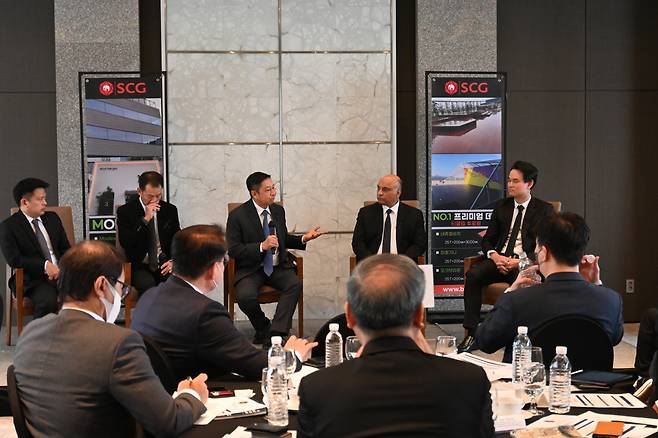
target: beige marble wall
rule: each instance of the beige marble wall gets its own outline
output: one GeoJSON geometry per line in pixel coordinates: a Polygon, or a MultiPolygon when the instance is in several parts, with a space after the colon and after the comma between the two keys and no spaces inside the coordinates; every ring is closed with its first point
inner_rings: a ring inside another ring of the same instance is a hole
{"type": "MultiPolygon", "coordinates": [[[[255,170],[267,171],[280,183],[290,231],[302,232],[317,224],[331,233],[310,243],[304,255],[305,317],[326,318],[342,312],[351,251],[351,235],[357,212],[364,200],[374,199],[377,177],[391,171],[391,8],[389,0],[342,0],[334,3],[323,0],[166,0],[167,69],[168,73],[169,189],[171,199],[180,209],[182,226],[209,222],[226,223],[227,203],[247,199],[244,179],[255,170]]],[[[265,313],[273,314],[274,306],[269,305],[265,313]]]]}

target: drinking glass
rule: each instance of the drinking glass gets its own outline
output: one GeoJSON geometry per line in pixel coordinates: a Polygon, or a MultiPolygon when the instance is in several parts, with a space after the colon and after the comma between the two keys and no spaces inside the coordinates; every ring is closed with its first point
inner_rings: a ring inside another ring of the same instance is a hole
{"type": "Polygon", "coordinates": [[[546,378],[546,372],[543,362],[542,351],[540,347],[526,347],[527,351],[523,352],[527,355],[528,361],[521,364],[521,371],[524,389],[526,394],[530,396],[530,408],[529,412],[534,416],[543,414],[543,411],[537,409],[537,398],[544,390],[546,378]]]}
{"type": "Polygon", "coordinates": [[[268,369],[267,367],[262,369],[261,380],[261,390],[263,397],[263,403],[265,403],[267,392],[267,385],[268,373],[269,367],[268,369]]]}
{"type": "Polygon", "coordinates": [[[347,336],[345,343],[345,355],[348,360],[356,358],[358,352],[361,347],[361,343],[357,336],[347,336]]]}
{"type": "Polygon", "coordinates": [[[436,355],[444,356],[456,353],[457,349],[456,348],[456,338],[453,336],[439,336],[437,340],[436,355]]]}

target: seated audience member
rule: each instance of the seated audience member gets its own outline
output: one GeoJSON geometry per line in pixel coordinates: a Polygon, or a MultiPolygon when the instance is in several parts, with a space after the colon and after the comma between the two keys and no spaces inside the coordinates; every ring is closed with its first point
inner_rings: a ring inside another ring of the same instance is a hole
{"type": "Polygon", "coordinates": [[[658,376],[652,375],[651,364],[655,360],[658,349],[658,321],[656,308],[649,308],[642,315],[639,327],[637,342],[637,347],[635,361],[635,370],[638,375],[642,377],[650,377],[655,379],[658,376]]]}
{"type": "Polygon", "coordinates": [[[516,279],[507,293],[500,297],[496,304],[478,328],[476,335],[476,345],[485,353],[492,353],[502,347],[506,348],[504,358],[506,362],[511,362],[511,345],[517,333],[517,326],[527,326],[530,333],[543,323],[561,315],[581,315],[594,319],[606,330],[614,346],[622,340],[623,331],[622,299],[618,293],[601,285],[598,257],[590,261],[584,254],[590,235],[590,230],[583,218],[573,213],[560,213],[543,220],[537,227],[537,242],[535,253],[538,266],[529,269],[538,269],[546,279],[544,283],[537,284],[531,277],[524,275],[516,279]]]}
{"type": "MultiPolygon", "coordinates": [[[[8,218],[0,224],[0,246],[7,263],[13,268],[24,268],[24,294],[34,302],[34,318],[40,318],[51,312],[56,312],[58,307],[56,282],[59,276],[58,260],[71,247],[59,216],[53,212],[46,212],[46,189],[50,186],[47,182],[34,178],[20,180],[13,190],[14,199],[20,210],[8,218]]],[[[9,280],[10,289],[15,293],[15,274],[9,280]]]]}
{"type": "Polygon", "coordinates": [[[125,250],[126,257],[131,264],[132,274],[131,284],[141,293],[165,280],[171,272],[170,250],[172,237],[180,228],[177,209],[174,205],[162,200],[163,186],[164,181],[162,175],[154,171],[141,173],[138,178],[138,198],[121,206],[117,210],[117,226],[120,245],[125,250]]]}
{"type": "Polygon", "coordinates": [[[179,382],[178,395],[174,398],[166,392],[152,368],[141,337],[137,332],[113,325],[119,310],[122,297],[130,288],[123,283],[122,258],[117,249],[102,242],[86,241],[73,246],[61,259],[58,286],[63,298],[63,306],[58,315],[52,314],[31,323],[18,341],[14,362],[18,389],[27,419],[27,426],[34,438],[73,437],[134,437],[136,420],[155,436],[176,436],[191,426],[206,409],[204,405],[208,394],[203,373],[191,381],[179,382]]]}
{"type": "Polygon", "coordinates": [[[345,309],[348,324],[355,332],[364,347],[360,357],[330,368],[322,369],[302,379],[299,390],[300,401],[299,420],[299,437],[387,436],[416,437],[492,437],[494,433],[491,407],[490,384],[482,368],[471,364],[435,356],[425,341],[422,331],[424,316],[422,301],[424,286],[424,275],[411,259],[398,255],[382,254],[368,257],[358,265],[348,283],[345,309]]]}
{"type": "Polygon", "coordinates": [[[405,255],[415,260],[426,252],[427,236],[424,225],[423,215],[421,211],[400,202],[402,183],[401,179],[395,175],[386,175],[379,180],[377,186],[377,203],[363,207],[359,210],[352,240],[352,247],[358,262],[370,255],[385,253],[405,255]]]}
{"type": "MultiPolygon", "coordinates": [[[[260,379],[262,369],[267,366],[267,352],[254,347],[235,327],[223,305],[205,296],[223,279],[224,263],[226,253],[224,236],[220,227],[215,225],[195,225],[177,232],[172,241],[173,273],[168,280],[145,293],[140,300],[133,314],[132,328],[156,341],[171,360],[177,376],[187,376],[203,369],[215,376],[232,372],[240,374],[252,380],[260,379]]],[[[285,349],[294,349],[301,361],[307,360],[313,346],[318,344],[291,336],[285,345],[285,349]]]]}
{"type": "Polygon", "coordinates": [[[530,194],[537,184],[538,169],[530,163],[519,160],[512,165],[507,181],[508,197],[500,201],[494,208],[489,225],[482,240],[482,250],[486,257],[483,261],[476,264],[466,273],[464,291],[464,316],[463,325],[466,335],[458,347],[459,352],[470,351],[473,347],[475,333],[479,322],[482,303],[482,288],[493,283],[501,282],[512,283],[518,275],[518,266],[520,253],[532,254],[535,247],[535,229],[538,222],[554,213],[553,206],[530,194]]]}
{"type": "Polygon", "coordinates": [[[228,217],[227,223],[228,253],[235,261],[235,282],[236,300],[240,308],[249,319],[256,332],[254,342],[268,349],[271,336],[276,335],[287,337],[291,328],[292,320],[302,287],[294,268],[287,258],[287,249],[305,249],[308,242],[324,234],[317,227],[301,236],[290,234],[287,228],[284,208],[275,202],[277,192],[276,185],[268,174],[261,172],[254,172],[247,177],[246,184],[250,199],[231,212],[228,217]],[[281,292],[274,316],[271,322],[264,314],[258,301],[259,289],[264,285],[271,286],[281,292]]]}

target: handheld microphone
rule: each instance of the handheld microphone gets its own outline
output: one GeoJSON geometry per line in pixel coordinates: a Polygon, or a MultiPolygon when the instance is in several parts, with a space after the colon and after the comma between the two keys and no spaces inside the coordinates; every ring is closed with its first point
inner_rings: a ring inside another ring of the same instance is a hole
{"type": "MultiPolygon", "coordinates": [[[[274,221],[272,220],[271,219],[268,225],[269,229],[269,234],[272,235],[276,236],[277,235],[274,221]]],[[[275,254],[277,249],[277,247],[272,247],[271,250],[272,254],[275,254]]]]}

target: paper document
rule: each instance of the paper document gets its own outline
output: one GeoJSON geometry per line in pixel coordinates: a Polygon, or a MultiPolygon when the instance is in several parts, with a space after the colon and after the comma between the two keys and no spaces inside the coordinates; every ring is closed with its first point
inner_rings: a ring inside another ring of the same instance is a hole
{"type": "MultiPolygon", "coordinates": [[[[238,426],[232,433],[223,435],[223,438],[252,438],[252,434],[251,432],[246,430],[247,429],[243,426],[238,426]]],[[[290,435],[291,433],[291,438],[295,438],[297,436],[297,432],[295,431],[289,431],[290,435]]]]}
{"type": "Polygon", "coordinates": [[[477,365],[484,369],[490,381],[493,381],[501,379],[512,379],[512,365],[507,363],[500,362],[480,357],[470,353],[460,353],[452,358],[477,365]]]}
{"type": "Polygon", "coordinates": [[[204,425],[208,424],[215,419],[228,418],[233,418],[245,416],[254,416],[266,414],[266,406],[249,398],[243,397],[226,397],[224,398],[209,398],[206,404],[206,412],[194,423],[197,425],[204,425]]]}
{"type": "Polygon", "coordinates": [[[526,423],[523,415],[512,415],[508,416],[503,416],[496,418],[494,424],[496,433],[502,432],[506,432],[514,430],[521,429],[526,427],[526,423]]]}
{"type": "Polygon", "coordinates": [[[533,428],[554,427],[562,425],[571,425],[583,436],[591,436],[591,435],[599,421],[619,421],[624,423],[624,431],[621,437],[626,438],[644,438],[658,432],[658,420],[650,418],[600,414],[589,411],[577,416],[561,415],[550,415],[540,419],[528,426],[529,429],[533,428]]]}
{"type": "Polygon", "coordinates": [[[433,269],[433,265],[429,264],[424,265],[419,265],[419,268],[423,271],[425,282],[425,288],[422,302],[424,308],[432,308],[435,306],[434,295],[434,284],[433,269]]]}
{"type": "Polygon", "coordinates": [[[571,394],[571,407],[598,408],[641,408],[646,407],[646,405],[629,393],[619,394],[595,393],[579,393],[575,394],[571,394]]]}

